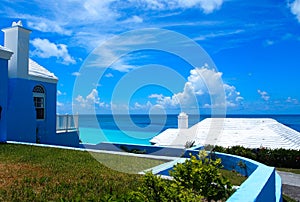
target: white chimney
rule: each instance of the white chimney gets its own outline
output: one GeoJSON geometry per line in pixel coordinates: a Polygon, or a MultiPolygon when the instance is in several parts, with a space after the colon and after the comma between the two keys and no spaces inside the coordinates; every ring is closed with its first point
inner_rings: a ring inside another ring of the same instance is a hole
{"type": "Polygon", "coordinates": [[[29,38],[31,31],[31,30],[24,28],[23,29],[22,22],[20,21],[18,22],[13,22],[11,27],[3,29],[2,30],[4,33],[4,46],[9,49],[14,53],[9,61],[8,66],[8,73],[9,78],[24,78],[26,79],[28,75],[28,70],[29,48],[29,38]]]}
{"type": "Polygon", "coordinates": [[[178,115],[178,129],[187,129],[188,127],[188,115],[186,113],[182,112],[178,115]]]}

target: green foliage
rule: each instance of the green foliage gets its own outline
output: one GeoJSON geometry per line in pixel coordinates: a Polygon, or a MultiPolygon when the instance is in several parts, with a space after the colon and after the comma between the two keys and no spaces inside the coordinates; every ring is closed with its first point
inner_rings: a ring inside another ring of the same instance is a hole
{"type": "Polygon", "coordinates": [[[170,176],[172,176],[174,180],[165,180],[148,172],[144,177],[143,183],[138,192],[134,192],[135,200],[152,202],[153,201],[199,201],[205,198],[209,201],[215,200],[214,201],[226,199],[233,193],[232,185],[225,177],[221,175],[220,168],[222,167],[220,159],[214,160],[207,158],[207,154],[201,151],[198,156],[192,156],[183,163],[174,166],[174,170],[170,172],[170,176]]]}
{"type": "Polygon", "coordinates": [[[218,152],[227,153],[244,157],[260,162],[269,166],[287,168],[293,168],[297,169],[300,168],[300,150],[275,149],[263,148],[259,148],[255,149],[245,148],[241,146],[235,146],[226,148],[219,146],[215,146],[214,150],[218,152]]]}

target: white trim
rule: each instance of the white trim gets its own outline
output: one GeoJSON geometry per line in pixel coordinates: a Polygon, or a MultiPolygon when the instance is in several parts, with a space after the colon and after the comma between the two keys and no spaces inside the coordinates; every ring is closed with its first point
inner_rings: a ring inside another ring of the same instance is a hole
{"type": "Polygon", "coordinates": [[[13,52],[1,46],[0,47],[0,57],[1,59],[10,60],[10,59],[13,54],[13,52]]]}

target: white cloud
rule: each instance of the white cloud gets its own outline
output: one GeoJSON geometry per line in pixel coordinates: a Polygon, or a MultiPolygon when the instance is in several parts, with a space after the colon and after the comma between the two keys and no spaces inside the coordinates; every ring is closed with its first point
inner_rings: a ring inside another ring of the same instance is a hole
{"type": "Polygon", "coordinates": [[[35,38],[35,39],[31,41],[31,43],[35,48],[35,49],[32,53],[32,54],[42,58],[46,58],[55,57],[60,60],[64,64],[75,64],[76,62],[73,57],[72,58],[68,52],[67,45],[63,44],[55,44],[46,39],[35,38]]]}
{"type": "Polygon", "coordinates": [[[264,101],[268,101],[270,98],[269,94],[265,91],[258,90],[257,92],[261,95],[261,97],[264,101]]]}
{"type": "Polygon", "coordinates": [[[57,106],[60,107],[64,106],[64,104],[60,102],[57,101],[57,106]]]}
{"type": "MultiPolygon", "coordinates": [[[[92,18],[100,20],[105,20],[117,18],[119,15],[116,11],[110,8],[110,4],[116,0],[100,0],[102,1],[96,0],[87,0],[83,2],[82,3],[83,8],[88,12],[84,12],[79,16],[82,18],[92,18]]],[[[81,0],[80,2],[77,3],[81,3],[81,0]]]]}
{"type": "Polygon", "coordinates": [[[295,0],[293,3],[289,4],[292,14],[294,14],[297,18],[297,19],[300,24],[300,0],[295,0]]]}
{"type": "Polygon", "coordinates": [[[229,107],[235,107],[245,99],[241,96],[240,92],[237,91],[235,86],[231,86],[227,84],[224,84],[224,87],[226,95],[226,105],[229,107]]]}
{"type": "Polygon", "coordinates": [[[286,101],[287,103],[294,104],[299,104],[299,101],[297,99],[290,97],[288,97],[286,101]]]}
{"type": "Polygon", "coordinates": [[[81,96],[83,95],[78,95],[75,100],[76,102],[76,106],[80,108],[82,109],[80,110],[91,110],[95,107],[104,107],[106,106],[104,102],[100,102],[100,98],[96,89],[94,89],[85,97],[81,96]]]}
{"type": "Polygon", "coordinates": [[[57,90],[57,96],[66,95],[66,92],[62,92],[59,90],[57,90]]]}
{"type": "Polygon", "coordinates": [[[177,107],[185,108],[202,107],[206,108],[215,107],[224,107],[225,105],[228,107],[235,107],[239,105],[243,98],[233,85],[231,86],[227,84],[223,84],[222,79],[222,73],[211,69],[210,70],[207,64],[202,67],[193,69],[190,71],[190,75],[187,82],[185,84],[182,92],[177,93],[171,96],[165,96],[161,94],[153,94],[148,97],[156,99],[156,104],[160,105],[166,108],[179,108],[177,107]],[[222,95],[226,96],[223,99],[218,97],[222,95]],[[209,104],[211,102],[214,102],[213,105],[209,104]],[[211,99],[215,99],[214,101],[211,99]]]}
{"type": "Polygon", "coordinates": [[[141,1],[133,0],[130,2],[136,2],[140,4],[143,3],[144,5],[147,9],[158,10],[168,10],[181,8],[185,9],[190,8],[201,8],[205,14],[207,14],[211,13],[216,10],[220,9],[223,3],[223,0],[149,0],[141,1]]]}
{"type": "Polygon", "coordinates": [[[130,109],[134,110],[148,110],[153,106],[151,102],[149,101],[145,104],[141,104],[137,102],[135,102],[134,106],[130,109]]]}
{"type": "Polygon", "coordinates": [[[76,76],[77,77],[81,75],[80,72],[74,72],[73,71],[72,76],[76,76]]]}
{"type": "Polygon", "coordinates": [[[105,77],[110,78],[114,77],[112,73],[108,73],[104,75],[105,77]]]}
{"type": "Polygon", "coordinates": [[[274,45],[275,41],[271,40],[266,40],[264,43],[264,45],[269,46],[274,45]]]}
{"type": "Polygon", "coordinates": [[[57,21],[52,21],[44,18],[32,16],[28,16],[27,14],[26,19],[28,19],[28,27],[43,32],[47,32],[58,33],[58,34],[70,36],[73,33],[69,30],[67,30],[62,27],[57,21]]]}
{"type": "Polygon", "coordinates": [[[185,8],[200,7],[202,10],[203,8],[204,13],[208,14],[214,12],[212,11],[218,10],[221,6],[223,2],[223,0],[189,0],[191,1],[183,0],[178,0],[178,5],[181,7],[185,8]]]}
{"type": "Polygon", "coordinates": [[[122,22],[125,23],[142,23],[143,22],[143,18],[142,18],[138,16],[135,15],[133,16],[132,17],[127,19],[124,21],[122,22]]]}
{"type": "Polygon", "coordinates": [[[221,31],[220,31],[212,33],[211,32],[207,34],[203,34],[200,36],[194,38],[193,40],[197,41],[201,41],[213,38],[222,37],[226,37],[234,35],[240,34],[245,32],[245,30],[239,29],[235,30],[221,31]]]}
{"type": "Polygon", "coordinates": [[[162,99],[164,96],[161,94],[152,94],[147,97],[149,98],[162,99]]]}

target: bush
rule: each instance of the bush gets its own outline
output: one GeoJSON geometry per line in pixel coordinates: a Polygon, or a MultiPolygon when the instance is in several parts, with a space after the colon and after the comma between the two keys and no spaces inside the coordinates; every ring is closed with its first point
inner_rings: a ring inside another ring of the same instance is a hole
{"type": "Polygon", "coordinates": [[[227,199],[233,192],[232,186],[230,182],[222,176],[221,177],[220,168],[222,167],[220,159],[214,160],[208,159],[205,151],[200,151],[199,155],[195,156],[191,156],[191,158],[186,160],[184,163],[175,165],[174,170],[170,172],[170,176],[172,176],[174,180],[166,180],[152,174],[153,173],[148,173],[144,176],[142,185],[139,187],[137,192],[133,192],[132,195],[135,201],[199,201],[205,198],[209,201],[215,201],[227,199]]]}
{"type": "Polygon", "coordinates": [[[287,168],[292,168],[299,169],[300,167],[300,150],[279,149],[259,148],[255,149],[245,148],[241,146],[235,146],[226,148],[219,146],[215,146],[214,150],[218,152],[231,154],[240,156],[255,160],[261,163],[265,164],[269,166],[287,168]]]}

